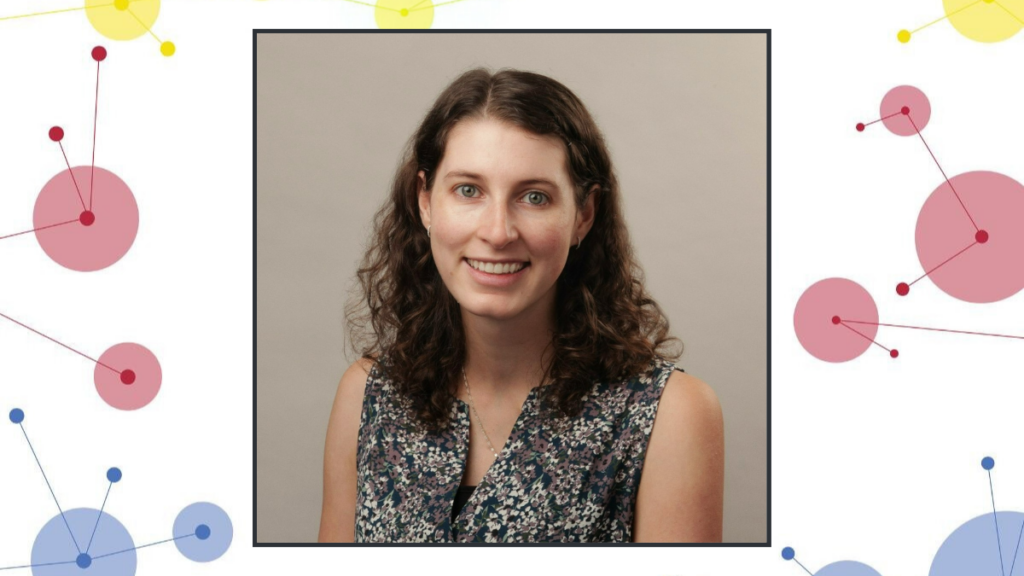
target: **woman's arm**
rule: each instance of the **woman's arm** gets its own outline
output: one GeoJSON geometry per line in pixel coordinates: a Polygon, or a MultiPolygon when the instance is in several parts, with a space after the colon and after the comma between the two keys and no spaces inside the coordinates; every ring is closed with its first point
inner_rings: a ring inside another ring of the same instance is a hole
{"type": "Polygon", "coordinates": [[[342,377],[337,390],[329,421],[324,453],[323,498],[319,537],[319,542],[354,542],[357,465],[356,459],[360,421],[366,382],[371,364],[369,360],[361,359],[349,367],[342,377]]]}
{"type": "Polygon", "coordinates": [[[713,390],[700,379],[674,370],[663,390],[645,457],[635,508],[633,542],[722,542],[722,529],[724,476],[724,433],[721,407],[713,390]]]}

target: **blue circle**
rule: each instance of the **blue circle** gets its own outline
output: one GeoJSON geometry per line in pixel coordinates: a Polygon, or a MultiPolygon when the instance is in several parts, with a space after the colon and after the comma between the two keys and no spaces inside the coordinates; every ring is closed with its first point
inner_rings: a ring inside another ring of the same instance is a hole
{"type": "Polygon", "coordinates": [[[175,538],[174,542],[180,552],[189,559],[198,562],[207,562],[217,559],[225,553],[231,544],[233,532],[231,520],[221,507],[205,502],[198,502],[188,506],[179,513],[174,522],[172,533],[175,538]],[[204,533],[207,538],[200,538],[204,533]]]}
{"type": "Polygon", "coordinates": [[[789,547],[785,547],[782,551],[782,555],[783,559],[787,560],[792,560],[795,556],[795,552],[793,548],[789,547]]]}
{"type": "MultiPolygon", "coordinates": [[[[994,515],[989,513],[978,516],[966,522],[951,533],[939,548],[933,560],[928,576],[961,576],[965,574],[1000,574],[1004,568],[1008,571],[1015,557],[1021,527],[1024,522],[1024,513],[1001,511],[994,515]],[[999,538],[997,542],[997,523],[999,538]]],[[[1016,560],[1019,565],[1021,560],[1018,556],[1016,560]]]]}
{"type": "Polygon", "coordinates": [[[20,424],[24,419],[24,412],[20,409],[16,408],[11,410],[9,416],[12,423],[16,424],[20,424]]]}
{"type": "Polygon", "coordinates": [[[991,470],[994,466],[995,463],[993,458],[989,457],[984,457],[982,461],[982,467],[986,470],[991,470]]]}
{"type": "Polygon", "coordinates": [[[881,576],[879,572],[867,565],[859,562],[851,561],[841,561],[827,565],[814,574],[817,576],[881,576]]]}
{"type": "Polygon", "coordinates": [[[86,507],[64,511],[63,518],[59,513],[44,525],[35,540],[31,554],[32,576],[83,576],[83,563],[88,562],[87,566],[96,565],[93,570],[106,576],[135,576],[137,561],[135,545],[129,533],[119,521],[107,513],[86,507]]]}
{"type": "Polygon", "coordinates": [[[113,483],[120,481],[122,477],[122,473],[119,468],[115,467],[111,467],[107,472],[106,476],[109,481],[113,483]]]}

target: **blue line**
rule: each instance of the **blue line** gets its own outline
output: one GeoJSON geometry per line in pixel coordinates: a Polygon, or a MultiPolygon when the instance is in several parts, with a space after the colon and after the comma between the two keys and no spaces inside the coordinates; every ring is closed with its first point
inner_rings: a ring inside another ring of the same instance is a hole
{"type": "Polygon", "coordinates": [[[812,576],[814,576],[812,572],[809,570],[801,563],[794,556],[794,561],[809,574],[812,576]]]}
{"type": "Polygon", "coordinates": [[[1002,576],[1005,576],[1005,569],[1004,567],[1001,549],[1001,542],[999,534],[998,521],[994,499],[994,491],[990,469],[988,473],[990,485],[990,491],[993,507],[993,516],[995,523],[998,551],[999,549],[999,558],[1002,576]]]}
{"type": "Polygon", "coordinates": [[[1012,576],[1016,558],[1019,550],[1021,540],[1021,536],[1024,536],[1024,523],[1023,522],[1020,533],[1019,533],[1017,545],[1015,549],[1014,557],[1011,566],[1010,576],[1012,576]]]}
{"type": "Polygon", "coordinates": [[[98,556],[94,556],[93,560],[127,552],[138,549],[159,544],[168,542],[179,539],[184,538],[190,537],[195,535],[195,533],[185,535],[176,537],[169,539],[156,542],[127,549],[98,556]]]}
{"type": "Polygon", "coordinates": [[[28,568],[42,566],[47,566],[63,564],[71,564],[76,563],[76,560],[70,560],[72,561],[57,562],[36,564],[24,565],[20,566],[0,567],[0,570],[6,570],[24,568],[28,568]]]}
{"type": "Polygon", "coordinates": [[[23,424],[19,423],[19,427],[21,428],[39,468],[59,510],[66,526],[79,554],[82,552],[75,539],[72,531],[57,500],[52,488],[46,476],[44,471],[24,428],[23,424]]]}
{"type": "Polygon", "coordinates": [[[113,482],[110,482],[103,503],[99,512],[95,526],[88,545],[87,546],[86,555],[91,548],[91,544],[95,535],[98,524],[102,516],[103,510],[109,494],[113,482]]]}

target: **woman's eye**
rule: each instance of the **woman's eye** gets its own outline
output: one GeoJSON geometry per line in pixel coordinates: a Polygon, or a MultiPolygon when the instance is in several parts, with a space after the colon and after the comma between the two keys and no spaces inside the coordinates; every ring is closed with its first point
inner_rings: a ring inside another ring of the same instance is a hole
{"type": "MultiPolygon", "coordinates": [[[[460,185],[458,188],[461,196],[461,191],[467,189],[475,190],[474,186],[468,185],[460,185]]],[[[465,195],[462,196],[466,197],[465,195]]]]}
{"type": "Polygon", "coordinates": [[[546,201],[546,195],[542,193],[538,192],[530,192],[527,196],[527,198],[536,198],[540,199],[536,202],[529,200],[528,199],[528,203],[535,205],[542,205],[543,201],[546,201]]]}

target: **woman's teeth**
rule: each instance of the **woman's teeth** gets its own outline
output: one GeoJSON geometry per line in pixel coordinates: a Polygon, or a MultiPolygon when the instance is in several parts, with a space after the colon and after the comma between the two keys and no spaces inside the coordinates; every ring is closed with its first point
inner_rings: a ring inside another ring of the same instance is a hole
{"type": "Polygon", "coordinates": [[[473,260],[466,258],[467,262],[473,267],[478,270],[493,274],[507,274],[517,272],[524,267],[527,263],[507,263],[501,264],[487,263],[473,260]]]}

